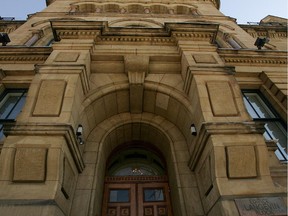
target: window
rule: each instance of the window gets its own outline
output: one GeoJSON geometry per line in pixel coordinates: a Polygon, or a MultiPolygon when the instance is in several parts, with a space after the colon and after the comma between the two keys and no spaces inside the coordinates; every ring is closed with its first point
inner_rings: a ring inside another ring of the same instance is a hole
{"type": "Polygon", "coordinates": [[[273,108],[265,99],[260,92],[256,91],[243,91],[244,98],[244,102],[247,110],[254,121],[264,122],[266,124],[264,125],[265,129],[264,136],[266,140],[272,140],[277,142],[278,149],[275,153],[279,160],[287,162],[288,161],[287,144],[287,132],[285,128],[285,125],[281,118],[276,113],[273,108]]]}
{"type": "Polygon", "coordinates": [[[15,121],[16,118],[21,111],[24,105],[26,97],[26,93],[27,91],[23,89],[13,89],[9,90],[5,90],[0,96],[0,139],[1,141],[4,137],[3,130],[3,121],[15,121]]]}

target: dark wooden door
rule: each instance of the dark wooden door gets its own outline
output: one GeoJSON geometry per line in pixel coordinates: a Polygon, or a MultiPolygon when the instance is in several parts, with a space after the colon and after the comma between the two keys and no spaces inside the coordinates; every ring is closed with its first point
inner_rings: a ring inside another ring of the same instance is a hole
{"type": "Polygon", "coordinates": [[[167,178],[131,177],[115,177],[111,178],[106,178],[103,203],[102,216],[172,216],[172,210],[170,200],[168,182],[166,181],[159,181],[159,179],[165,179],[167,178]],[[158,181],[154,182],[153,183],[153,179],[158,181]]]}

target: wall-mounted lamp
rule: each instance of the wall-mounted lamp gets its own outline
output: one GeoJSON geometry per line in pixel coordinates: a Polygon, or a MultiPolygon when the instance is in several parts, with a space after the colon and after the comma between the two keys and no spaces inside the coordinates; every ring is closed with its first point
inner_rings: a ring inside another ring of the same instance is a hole
{"type": "Polygon", "coordinates": [[[2,46],[6,46],[6,44],[10,42],[10,39],[7,33],[1,33],[0,31],[0,43],[2,43],[2,46]]]}
{"type": "Polygon", "coordinates": [[[83,145],[84,143],[82,136],[83,132],[83,127],[80,123],[77,128],[76,133],[77,139],[80,145],[83,145]]]}
{"type": "Polygon", "coordinates": [[[260,38],[258,36],[254,44],[259,50],[266,44],[264,43],[267,43],[271,40],[267,37],[268,38],[260,38]]]}
{"type": "Polygon", "coordinates": [[[191,129],[191,134],[194,136],[198,135],[197,134],[197,132],[195,124],[191,124],[190,131],[191,129]]]}

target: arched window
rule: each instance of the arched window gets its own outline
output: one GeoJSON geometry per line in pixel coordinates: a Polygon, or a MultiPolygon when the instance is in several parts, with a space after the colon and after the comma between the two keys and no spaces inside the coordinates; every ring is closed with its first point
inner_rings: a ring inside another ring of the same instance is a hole
{"type": "Polygon", "coordinates": [[[157,154],[142,148],[128,148],[130,149],[125,149],[121,151],[116,154],[109,160],[108,165],[108,176],[161,176],[165,174],[165,166],[164,164],[157,154]]]}

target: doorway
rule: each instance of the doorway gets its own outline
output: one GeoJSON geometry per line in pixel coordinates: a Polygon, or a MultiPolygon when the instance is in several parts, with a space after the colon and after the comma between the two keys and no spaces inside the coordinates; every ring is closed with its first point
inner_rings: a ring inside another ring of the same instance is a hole
{"type": "Polygon", "coordinates": [[[102,216],[172,216],[172,209],[170,199],[170,194],[168,180],[165,167],[166,167],[162,157],[157,152],[137,147],[127,148],[120,151],[114,152],[113,156],[108,160],[107,169],[107,173],[105,180],[104,192],[102,210],[102,216]]]}

